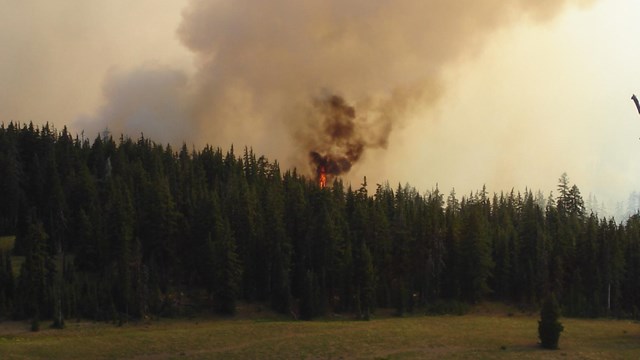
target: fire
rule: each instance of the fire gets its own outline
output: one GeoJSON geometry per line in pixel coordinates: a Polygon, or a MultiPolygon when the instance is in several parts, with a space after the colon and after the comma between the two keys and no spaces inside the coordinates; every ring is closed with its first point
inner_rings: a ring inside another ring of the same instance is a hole
{"type": "Polygon", "coordinates": [[[324,166],[320,166],[319,171],[319,185],[321,189],[326,187],[327,176],[326,175],[326,170],[324,166]]]}

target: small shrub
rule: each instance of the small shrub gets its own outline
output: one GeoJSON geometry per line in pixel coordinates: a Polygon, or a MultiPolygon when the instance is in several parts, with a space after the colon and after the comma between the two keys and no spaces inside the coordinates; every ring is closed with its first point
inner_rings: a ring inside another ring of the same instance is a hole
{"type": "Polygon", "coordinates": [[[538,326],[539,338],[541,342],[541,347],[549,349],[557,349],[560,334],[564,329],[563,325],[557,320],[560,316],[560,308],[553,292],[544,302],[541,312],[541,319],[538,326]]]}
{"type": "Polygon", "coordinates": [[[34,317],[33,321],[32,319],[30,330],[33,332],[38,332],[40,329],[40,323],[37,317],[34,317]]]}
{"type": "Polygon", "coordinates": [[[65,325],[64,319],[60,317],[61,318],[55,318],[53,322],[50,327],[54,329],[64,329],[65,325]]]}

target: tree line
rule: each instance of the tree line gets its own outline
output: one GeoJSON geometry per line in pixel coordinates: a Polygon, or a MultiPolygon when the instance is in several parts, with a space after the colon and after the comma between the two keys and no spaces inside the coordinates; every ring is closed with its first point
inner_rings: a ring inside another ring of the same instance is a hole
{"type": "Polygon", "coordinates": [[[637,316],[640,297],[640,216],[635,214],[621,223],[587,212],[578,187],[562,174],[554,197],[528,191],[490,194],[484,189],[461,196],[452,191],[445,195],[437,187],[423,194],[408,185],[392,188],[387,184],[377,185],[371,194],[366,183],[354,189],[338,179],[321,189],[315,180],[292,170],[282,171],[277,161],[272,162],[246,148],[239,154],[208,146],[198,150],[160,145],[142,135],[137,139],[102,134],[91,140],[43,125],[9,123],[0,127],[0,235],[16,235],[14,248],[0,254],[0,316],[7,318],[90,318],[100,320],[125,320],[153,316],[169,316],[210,309],[226,314],[234,314],[238,300],[264,303],[276,311],[306,320],[333,312],[351,314],[366,320],[378,308],[394,308],[398,316],[421,308],[448,312],[453,307],[489,299],[513,303],[536,305],[550,293],[554,293],[567,316],[637,316]],[[12,271],[15,261],[21,261],[20,271],[12,271]]]}

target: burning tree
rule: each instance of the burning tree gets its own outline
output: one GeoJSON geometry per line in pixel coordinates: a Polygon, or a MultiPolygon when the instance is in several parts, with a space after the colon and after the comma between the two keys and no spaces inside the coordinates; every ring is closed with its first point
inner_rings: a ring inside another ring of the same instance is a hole
{"type": "Polygon", "coordinates": [[[326,186],[327,180],[349,171],[354,163],[360,159],[364,150],[366,143],[360,132],[356,131],[356,112],[354,107],[347,104],[342,97],[335,95],[316,102],[316,108],[320,110],[322,116],[321,133],[314,141],[313,149],[309,153],[311,163],[315,170],[318,183],[322,189],[326,186]]]}
{"type": "Polygon", "coordinates": [[[327,184],[327,178],[336,176],[349,171],[351,167],[351,163],[347,158],[329,154],[324,156],[319,154],[318,152],[312,151],[310,154],[311,160],[316,169],[316,176],[319,186],[323,189],[327,184]]]}
{"type": "Polygon", "coordinates": [[[319,178],[319,184],[320,188],[325,188],[326,186],[327,177],[326,176],[326,169],[324,166],[320,166],[319,169],[318,180],[319,178]]]}

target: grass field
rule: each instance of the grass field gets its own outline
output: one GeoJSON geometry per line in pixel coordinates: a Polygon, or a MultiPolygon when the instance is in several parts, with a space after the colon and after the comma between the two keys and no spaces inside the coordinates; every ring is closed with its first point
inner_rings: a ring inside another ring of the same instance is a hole
{"type": "Polygon", "coordinates": [[[43,330],[37,333],[30,333],[26,322],[0,323],[0,359],[119,359],[123,358],[146,359],[196,358],[233,359],[358,359],[448,359],[507,358],[530,359],[540,358],[551,359],[640,359],[640,324],[631,321],[605,320],[562,319],[565,329],[560,340],[560,351],[541,350],[537,345],[537,317],[529,315],[488,314],[476,312],[465,316],[419,316],[403,318],[380,318],[365,322],[332,319],[307,322],[285,321],[272,316],[267,319],[257,317],[236,319],[162,320],[147,323],[129,324],[122,327],[102,323],[68,322],[65,330],[43,330]]]}

